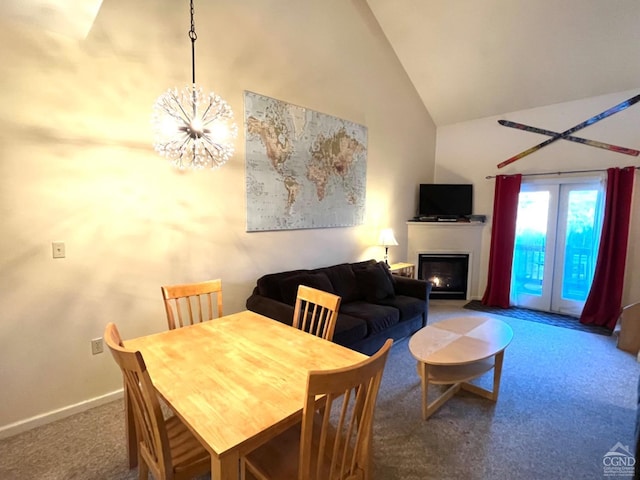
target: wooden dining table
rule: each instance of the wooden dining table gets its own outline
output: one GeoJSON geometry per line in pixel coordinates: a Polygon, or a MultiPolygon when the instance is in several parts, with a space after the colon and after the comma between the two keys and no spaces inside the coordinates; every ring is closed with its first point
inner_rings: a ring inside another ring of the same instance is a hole
{"type": "MultiPolygon", "coordinates": [[[[312,335],[250,311],[244,311],[194,325],[124,341],[125,348],[141,351],[153,383],[158,393],[200,441],[210,453],[212,477],[217,480],[235,480],[240,478],[240,458],[301,420],[309,371],[340,368],[352,365],[366,359],[365,355],[312,335]]],[[[136,455],[137,449],[135,434],[129,432],[129,455],[136,455]]],[[[130,458],[130,465],[135,465],[135,459],[130,458]]]]}

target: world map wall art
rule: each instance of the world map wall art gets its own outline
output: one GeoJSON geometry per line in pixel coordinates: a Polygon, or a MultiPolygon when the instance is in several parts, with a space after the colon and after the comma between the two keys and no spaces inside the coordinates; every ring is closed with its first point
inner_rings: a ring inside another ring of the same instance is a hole
{"type": "Polygon", "coordinates": [[[251,92],[245,91],[244,99],[245,113],[247,217],[247,232],[353,226],[364,223],[366,188],[367,127],[302,107],[251,92]]]}

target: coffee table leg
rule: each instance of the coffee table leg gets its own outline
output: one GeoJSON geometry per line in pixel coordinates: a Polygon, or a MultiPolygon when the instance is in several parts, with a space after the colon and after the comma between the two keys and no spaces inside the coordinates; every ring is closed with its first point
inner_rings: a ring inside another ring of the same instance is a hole
{"type": "Polygon", "coordinates": [[[426,420],[434,413],[449,399],[461,388],[462,384],[460,383],[453,383],[442,393],[430,403],[428,399],[429,383],[429,377],[430,365],[422,362],[418,362],[417,367],[418,373],[421,378],[422,394],[422,416],[423,420],[426,420]]]}
{"type": "Polygon", "coordinates": [[[421,379],[422,391],[422,415],[424,421],[428,418],[428,388],[429,384],[428,379],[429,372],[428,365],[423,362],[418,362],[418,366],[421,379]]]}
{"type": "Polygon", "coordinates": [[[462,389],[487,399],[497,402],[501,380],[501,376],[504,354],[504,350],[495,355],[494,359],[493,376],[493,389],[490,391],[477,385],[467,382],[461,384],[462,389]]]}
{"type": "Polygon", "coordinates": [[[497,402],[498,397],[501,379],[501,375],[504,356],[504,350],[495,355],[495,360],[493,380],[493,385],[492,400],[497,402]]]}

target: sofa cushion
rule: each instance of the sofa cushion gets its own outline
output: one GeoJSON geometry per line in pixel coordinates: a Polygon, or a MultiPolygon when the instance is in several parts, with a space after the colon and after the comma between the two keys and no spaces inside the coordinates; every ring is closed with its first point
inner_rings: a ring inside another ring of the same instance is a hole
{"type": "Polygon", "coordinates": [[[367,268],[371,267],[377,263],[377,261],[373,259],[369,259],[364,261],[356,262],[350,264],[352,268],[354,271],[358,269],[367,268]]]}
{"type": "Polygon", "coordinates": [[[258,279],[257,284],[257,289],[259,294],[277,301],[283,301],[281,293],[281,282],[286,278],[304,273],[308,273],[310,270],[295,270],[291,271],[269,274],[267,274],[258,279]]]}
{"type": "Polygon", "coordinates": [[[364,297],[368,302],[376,302],[385,298],[394,296],[394,289],[392,281],[382,265],[376,263],[366,268],[358,269],[354,271],[358,286],[364,297]]]}
{"type": "Polygon", "coordinates": [[[348,346],[360,341],[368,336],[368,326],[365,320],[343,313],[339,313],[336,322],[333,339],[334,342],[341,345],[348,346]]]}
{"type": "Polygon", "coordinates": [[[283,302],[294,306],[297,296],[298,286],[302,284],[314,288],[331,293],[335,293],[333,287],[328,277],[325,273],[320,273],[306,272],[287,277],[280,282],[280,291],[283,302]]]}
{"type": "Polygon", "coordinates": [[[363,301],[355,301],[340,306],[340,312],[352,316],[360,318],[366,321],[368,329],[368,335],[372,335],[384,330],[389,327],[399,323],[400,314],[398,309],[390,306],[375,304],[363,301]]]}
{"type": "Polygon", "coordinates": [[[398,276],[392,274],[389,267],[384,261],[379,261],[381,262],[378,262],[379,267],[383,269],[383,270],[386,274],[388,278],[391,282],[395,289],[396,278],[397,280],[398,276]]]}
{"type": "Polygon", "coordinates": [[[353,270],[349,264],[344,263],[322,269],[322,271],[326,273],[334,289],[334,293],[342,298],[342,304],[362,299],[363,297],[358,287],[358,284],[353,270]]]}
{"type": "Polygon", "coordinates": [[[398,309],[400,313],[400,322],[412,319],[424,313],[425,311],[425,302],[417,298],[403,295],[396,295],[393,297],[388,297],[377,302],[379,304],[393,307],[398,309]]]}

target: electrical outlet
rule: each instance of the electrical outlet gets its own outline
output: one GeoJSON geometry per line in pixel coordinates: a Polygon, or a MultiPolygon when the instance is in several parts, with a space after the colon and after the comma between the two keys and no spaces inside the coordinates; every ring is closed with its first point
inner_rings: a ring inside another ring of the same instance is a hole
{"type": "Polygon", "coordinates": [[[52,249],[53,257],[54,259],[59,258],[65,258],[66,253],[65,249],[65,245],[64,242],[52,242],[52,249]]]}
{"type": "Polygon", "coordinates": [[[99,354],[103,352],[103,338],[99,337],[101,338],[96,338],[91,340],[91,346],[92,354],[94,355],[99,354]]]}

